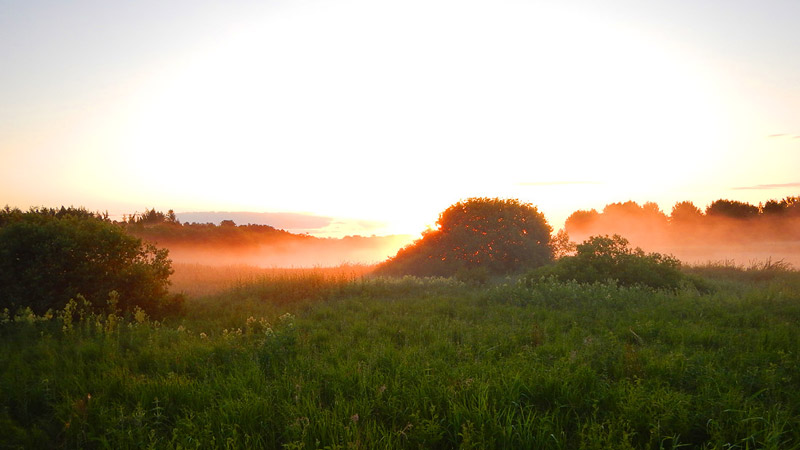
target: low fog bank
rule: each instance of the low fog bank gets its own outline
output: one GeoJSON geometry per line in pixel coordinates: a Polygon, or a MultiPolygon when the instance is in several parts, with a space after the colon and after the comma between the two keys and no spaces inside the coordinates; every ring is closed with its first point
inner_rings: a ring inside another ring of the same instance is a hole
{"type": "Polygon", "coordinates": [[[292,268],[335,267],[344,264],[373,264],[383,261],[392,256],[403,246],[411,242],[412,237],[403,235],[386,236],[333,238],[275,242],[245,246],[214,243],[193,243],[162,241],[157,244],[170,250],[169,256],[175,263],[211,265],[248,265],[265,268],[277,268],[281,267],[292,268]]]}
{"type": "MultiPolygon", "coordinates": [[[[173,210],[163,213],[153,209],[126,217],[121,224],[129,233],[155,245],[169,250],[169,256],[175,263],[219,266],[244,265],[265,268],[306,268],[335,267],[344,264],[374,264],[385,260],[413,240],[410,235],[323,237],[295,233],[269,225],[257,224],[238,225],[230,218],[223,219],[216,223],[181,223],[173,210]]],[[[296,225],[303,221],[304,226],[312,226],[314,220],[323,219],[326,224],[334,219],[307,216],[302,214],[276,213],[268,217],[289,219],[296,225]]],[[[231,213],[219,213],[219,217],[228,217],[231,213]]]]}

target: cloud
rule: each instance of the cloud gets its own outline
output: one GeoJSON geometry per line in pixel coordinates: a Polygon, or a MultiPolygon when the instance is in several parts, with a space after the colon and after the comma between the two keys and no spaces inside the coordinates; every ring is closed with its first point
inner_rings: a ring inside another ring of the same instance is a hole
{"type": "Polygon", "coordinates": [[[602,182],[592,181],[552,181],[548,182],[519,182],[515,185],[522,186],[548,186],[571,185],[594,185],[603,184],[602,182]]]}
{"type": "Polygon", "coordinates": [[[764,184],[751,186],[735,187],[731,189],[738,190],[761,190],[776,189],[796,187],[800,187],[800,182],[792,182],[794,183],[772,184],[764,184]]]}
{"type": "Polygon", "coordinates": [[[766,137],[769,138],[777,138],[796,139],[800,139],[800,135],[795,135],[784,133],[778,133],[774,134],[771,134],[766,137]]]}

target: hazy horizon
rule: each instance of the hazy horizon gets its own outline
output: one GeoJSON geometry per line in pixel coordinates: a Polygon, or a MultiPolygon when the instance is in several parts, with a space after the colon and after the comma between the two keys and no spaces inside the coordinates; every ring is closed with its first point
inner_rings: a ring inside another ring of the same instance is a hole
{"type": "Polygon", "coordinates": [[[3,202],[23,208],[34,205],[79,205],[121,216],[147,207],[165,211],[244,211],[303,214],[333,219],[327,234],[420,234],[447,205],[475,196],[514,198],[536,205],[557,229],[571,212],[619,201],[655,202],[663,209],[686,199],[702,205],[721,198],[750,202],[793,195],[800,186],[800,83],[800,39],[794,18],[800,17],[800,2],[776,0],[755,3],[613,0],[599,4],[581,0],[559,3],[474,0],[371,2],[366,0],[308,1],[158,2],[147,0],[133,4],[10,0],[0,5],[0,113],[0,190],[3,202]]]}

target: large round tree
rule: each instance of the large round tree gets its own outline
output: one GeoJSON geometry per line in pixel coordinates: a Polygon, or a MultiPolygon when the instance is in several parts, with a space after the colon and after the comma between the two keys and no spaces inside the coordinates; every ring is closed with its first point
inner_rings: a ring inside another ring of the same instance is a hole
{"type": "Polygon", "coordinates": [[[121,227],[83,209],[70,208],[54,209],[35,208],[25,213],[7,207],[0,211],[0,309],[7,308],[11,311],[27,306],[39,315],[50,309],[61,309],[69,300],[81,294],[97,309],[105,308],[110,291],[117,291],[119,298],[118,307],[125,312],[138,306],[152,314],[158,315],[178,307],[181,298],[169,295],[168,288],[171,262],[165,249],[159,249],[125,233],[121,227]]]}
{"type": "Polygon", "coordinates": [[[471,198],[452,205],[439,215],[436,228],[425,232],[422,238],[401,250],[378,268],[378,272],[391,275],[450,276],[461,270],[484,269],[489,273],[496,274],[516,272],[545,264],[553,258],[549,242],[552,229],[538,209],[530,204],[513,199],[483,198],[471,198]]]}

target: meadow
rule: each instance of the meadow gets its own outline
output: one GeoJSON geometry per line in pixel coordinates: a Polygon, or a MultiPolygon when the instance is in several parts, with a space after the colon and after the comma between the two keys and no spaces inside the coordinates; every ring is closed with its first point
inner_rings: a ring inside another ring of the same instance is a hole
{"type": "Polygon", "coordinates": [[[106,313],[93,313],[76,301],[64,311],[38,316],[26,311],[3,313],[0,323],[0,448],[283,448],[287,449],[458,448],[624,449],[631,448],[800,449],[800,274],[780,264],[767,263],[746,268],[724,263],[685,269],[706,282],[707,290],[688,285],[676,291],[615,285],[499,278],[483,283],[447,278],[385,278],[369,276],[369,267],[292,270],[176,265],[172,288],[187,294],[184,315],[155,322],[141,311],[122,316],[111,301],[106,313]]]}

